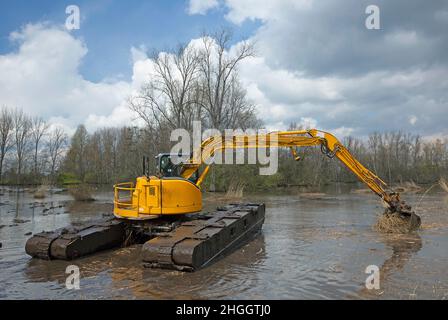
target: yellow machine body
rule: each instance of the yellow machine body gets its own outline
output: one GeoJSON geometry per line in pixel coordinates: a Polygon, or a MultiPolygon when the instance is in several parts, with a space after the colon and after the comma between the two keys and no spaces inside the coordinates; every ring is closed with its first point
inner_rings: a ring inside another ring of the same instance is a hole
{"type": "Polygon", "coordinates": [[[155,176],[148,177],[145,176],[137,178],[135,187],[133,183],[123,183],[114,186],[114,215],[119,218],[141,220],[154,218],[165,215],[174,215],[198,212],[202,210],[202,195],[198,186],[188,180],[181,178],[159,178],[155,176]]]}
{"type": "Polygon", "coordinates": [[[314,129],[304,130],[273,132],[267,135],[267,139],[259,135],[235,136],[233,140],[227,141],[221,136],[215,136],[208,138],[202,142],[199,152],[194,152],[188,162],[182,164],[182,169],[178,176],[166,177],[162,174],[158,176],[145,176],[137,178],[136,184],[130,183],[119,184],[115,186],[114,213],[116,217],[128,219],[148,219],[166,215],[173,215],[199,212],[202,208],[202,197],[200,187],[209,170],[209,164],[195,180],[192,175],[198,174],[200,167],[204,164],[206,159],[211,157],[216,153],[228,149],[233,150],[237,149],[282,147],[290,149],[295,160],[301,160],[296,147],[307,147],[320,146],[323,153],[330,158],[334,157],[338,159],[377,195],[395,212],[400,201],[399,195],[388,187],[386,183],[360,163],[338,140],[334,135],[324,131],[314,129]]]}

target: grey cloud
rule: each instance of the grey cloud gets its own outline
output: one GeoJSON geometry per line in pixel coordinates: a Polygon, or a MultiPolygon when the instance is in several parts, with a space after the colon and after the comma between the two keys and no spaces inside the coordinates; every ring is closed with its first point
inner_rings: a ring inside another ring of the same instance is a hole
{"type": "MultiPolygon", "coordinates": [[[[400,130],[417,133],[423,135],[448,134],[448,113],[447,80],[443,79],[448,71],[447,67],[441,70],[415,71],[414,78],[421,78],[422,83],[403,86],[403,80],[393,83],[386,83],[381,79],[390,79],[395,75],[390,73],[371,74],[362,78],[342,79],[334,80],[344,98],[338,101],[316,101],[309,103],[302,101],[296,101],[296,103],[290,103],[289,99],[273,102],[288,104],[288,110],[281,119],[287,124],[291,120],[291,116],[296,118],[303,117],[311,117],[317,120],[319,126],[329,129],[335,129],[341,127],[353,128],[355,134],[365,135],[374,131],[381,131],[400,130]],[[412,125],[410,121],[411,117],[416,117],[417,121],[412,125]]],[[[409,73],[404,73],[403,77],[410,77],[409,73]]]]}
{"type": "Polygon", "coordinates": [[[272,66],[304,71],[311,76],[319,76],[333,74],[355,75],[377,70],[399,70],[411,67],[426,67],[435,64],[448,64],[448,5],[448,1],[390,0],[363,1],[357,0],[331,0],[329,1],[314,1],[311,9],[300,9],[276,10],[275,15],[267,19],[263,28],[258,31],[257,37],[260,49],[272,66]],[[381,30],[366,30],[365,25],[365,7],[373,3],[379,6],[381,13],[381,30]]]}
{"type": "Polygon", "coordinates": [[[301,8],[282,1],[268,14],[263,16],[263,24],[254,36],[258,44],[259,55],[263,57],[264,69],[259,68],[245,74],[247,83],[255,83],[264,96],[254,102],[263,105],[263,119],[269,128],[282,121],[285,126],[304,117],[315,119],[319,127],[327,129],[352,128],[353,134],[365,135],[374,131],[402,130],[423,135],[448,135],[448,1],[390,0],[363,1],[359,0],[329,0],[325,1],[313,1],[311,8],[301,8]],[[381,13],[381,30],[366,30],[365,25],[365,8],[372,3],[378,5],[381,13]],[[283,113],[278,111],[269,113],[269,107],[281,106],[283,113]],[[328,96],[327,91],[335,91],[328,96]]]}

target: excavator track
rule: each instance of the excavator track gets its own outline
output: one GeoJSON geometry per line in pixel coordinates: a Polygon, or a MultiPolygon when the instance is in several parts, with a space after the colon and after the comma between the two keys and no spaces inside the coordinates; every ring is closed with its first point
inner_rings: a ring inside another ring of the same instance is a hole
{"type": "Polygon", "coordinates": [[[44,232],[36,234],[27,241],[25,246],[25,250],[27,254],[33,257],[48,260],[56,259],[65,260],[72,260],[99,251],[119,246],[124,242],[126,234],[126,225],[123,221],[111,218],[91,224],[82,224],[65,228],[61,228],[50,232],[44,232]]]}
{"type": "Polygon", "coordinates": [[[142,248],[142,257],[144,266],[154,268],[175,269],[183,271],[194,271],[207,265],[230,250],[243,243],[253,235],[260,231],[264,221],[265,215],[265,208],[264,204],[233,204],[218,208],[216,212],[199,215],[193,220],[184,222],[172,231],[154,238],[146,242],[142,248]]]}
{"type": "Polygon", "coordinates": [[[143,243],[141,254],[144,266],[155,268],[175,269],[185,271],[193,271],[207,265],[233,248],[237,247],[259,231],[264,223],[265,213],[265,204],[232,204],[219,208],[215,212],[194,214],[181,220],[157,219],[137,222],[112,218],[105,218],[94,223],[76,225],[47,232],[37,233],[26,242],[25,249],[26,253],[34,258],[49,260],[55,259],[64,260],[70,260],[105,250],[136,243],[143,243]]]}

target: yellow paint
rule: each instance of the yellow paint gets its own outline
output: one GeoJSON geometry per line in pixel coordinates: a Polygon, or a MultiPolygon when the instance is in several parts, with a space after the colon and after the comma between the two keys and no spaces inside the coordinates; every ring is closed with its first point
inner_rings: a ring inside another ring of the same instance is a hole
{"type": "Polygon", "coordinates": [[[183,214],[197,212],[202,210],[202,195],[200,189],[193,183],[182,178],[159,178],[154,176],[148,177],[138,177],[134,188],[132,183],[120,184],[114,186],[115,191],[114,202],[114,215],[117,217],[131,219],[149,219],[155,216],[183,214]]]}
{"type": "Polygon", "coordinates": [[[391,194],[386,183],[356,160],[351,154],[338,140],[335,136],[327,132],[315,129],[305,130],[272,132],[266,136],[256,135],[235,136],[231,141],[224,140],[221,136],[209,137],[201,143],[201,152],[195,150],[191,159],[183,165],[182,177],[177,178],[139,177],[134,188],[133,183],[119,184],[115,186],[114,209],[115,216],[128,219],[145,219],[152,218],[162,215],[172,215],[199,212],[202,208],[202,198],[200,186],[208,172],[209,166],[205,168],[195,184],[187,180],[196,172],[205,161],[215,153],[226,149],[284,147],[291,147],[292,154],[297,161],[299,157],[294,148],[299,147],[320,146],[325,154],[330,157],[336,157],[351,171],[375,193],[387,203],[392,201],[391,194]]]}

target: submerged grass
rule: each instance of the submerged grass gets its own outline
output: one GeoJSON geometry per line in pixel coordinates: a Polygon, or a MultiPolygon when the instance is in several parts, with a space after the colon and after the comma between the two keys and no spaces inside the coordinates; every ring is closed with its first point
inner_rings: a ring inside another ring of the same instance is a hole
{"type": "Polygon", "coordinates": [[[42,184],[34,193],[34,195],[33,195],[35,199],[43,199],[45,198],[48,191],[48,186],[46,184],[42,184]]]}
{"type": "Polygon", "coordinates": [[[447,181],[443,178],[440,178],[439,183],[439,187],[440,185],[441,189],[447,193],[448,193],[448,185],[447,181]]]}
{"type": "Polygon", "coordinates": [[[404,216],[397,212],[393,213],[387,213],[387,212],[378,217],[376,224],[373,227],[374,230],[382,233],[388,233],[403,234],[418,230],[420,227],[420,222],[417,217],[413,215],[409,216],[404,216]]]}
{"type": "Polygon", "coordinates": [[[394,190],[398,192],[409,193],[417,193],[422,191],[423,189],[422,187],[418,185],[413,181],[411,180],[412,181],[407,181],[394,188],[394,190]]]}
{"type": "Polygon", "coordinates": [[[235,181],[235,180],[231,182],[228,189],[226,193],[226,198],[241,198],[243,197],[244,189],[246,185],[244,182],[240,181],[235,181]]]}
{"type": "Polygon", "coordinates": [[[80,184],[69,187],[68,190],[69,194],[77,201],[94,201],[94,199],[92,195],[93,191],[91,187],[86,184],[80,184]]]}

